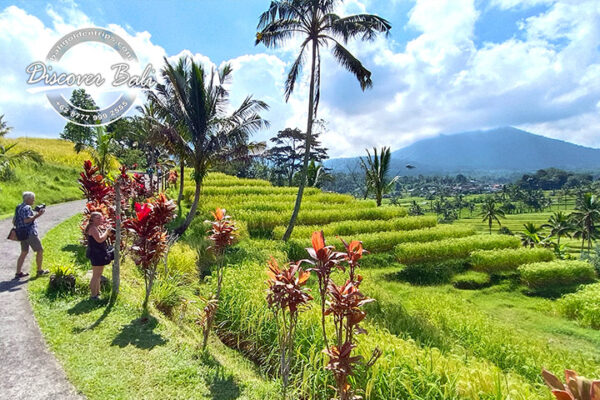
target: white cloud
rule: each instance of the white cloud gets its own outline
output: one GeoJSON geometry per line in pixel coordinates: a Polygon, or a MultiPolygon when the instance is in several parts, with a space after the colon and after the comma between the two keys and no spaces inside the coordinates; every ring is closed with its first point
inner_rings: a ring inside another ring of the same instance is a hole
{"type": "MultiPolygon", "coordinates": [[[[395,149],[440,132],[454,132],[511,125],[549,136],[592,146],[600,146],[600,138],[596,134],[600,129],[600,2],[593,0],[524,0],[493,0],[485,4],[475,0],[416,0],[408,15],[408,28],[416,34],[406,43],[396,43],[393,38],[379,38],[371,43],[350,42],[347,47],[373,72],[374,89],[362,92],[355,78],[336,63],[327,50],[323,52],[322,93],[319,117],[328,120],[329,131],[322,139],[331,156],[361,155],[366,147],[387,145],[395,149]],[[484,8],[495,7],[497,12],[510,12],[539,5],[547,5],[547,10],[525,19],[511,29],[523,32],[499,43],[477,43],[474,33],[476,25],[485,15],[484,8]]],[[[15,127],[15,134],[57,135],[65,122],[52,113],[44,96],[27,94],[23,69],[32,60],[43,59],[47,50],[63,34],[78,27],[93,25],[93,21],[72,4],[66,7],[50,6],[46,10],[52,21],[48,27],[39,19],[16,7],[0,10],[0,112],[5,113],[10,124],[15,127]]],[[[300,40],[294,39],[283,48],[252,55],[243,55],[229,60],[234,69],[231,98],[232,107],[237,106],[248,93],[267,102],[272,108],[265,116],[272,122],[272,130],[257,135],[254,139],[265,140],[276,131],[288,127],[306,128],[308,89],[308,64],[288,104],[283,101],[283,86],[290,65],[299,49],[300,40]]],[[[161,66],[164,55],[173,60],[185,54],[213,68],[213,62],[204,55],[185,50],[173,56],[154,43],[150,32],[139,32],[117,25],[105,27],[124,37],[137,52],[141,62],[161,66]]],[[[342,15],[363,12],[374,12],[382,0],[346,0],[337,11],[342,15]]],[[[72,68],[86,68],[90,65],[81,60],[72,68]]],[[[402,31],[403,27],[394,26],[392,32],[402,31]]]]}

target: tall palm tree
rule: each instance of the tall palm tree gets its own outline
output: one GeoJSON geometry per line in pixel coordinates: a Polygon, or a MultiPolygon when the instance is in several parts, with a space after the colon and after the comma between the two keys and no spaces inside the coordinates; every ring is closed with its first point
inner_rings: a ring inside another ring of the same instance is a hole
{"type": "Polygon", "coordinates": [[[549,218],[548,223],[542,225],[541,228],[550,228],[550,237],[555,236],[557,237],[557,245],[560,246],[560,240],[562,236],[571,237],[570,233],[573,229],[573,227],[568,216],[561,211],[556,212],[549,218]]]}
{"type": "Polygon", "coordinates": [[[390,180],[387,177],[390,167],[391,155],[391,151],[389,147],[383,147],[378,155],[377,148],[373,148],[373,154],[372,156],[367,148],[367,159],[360,158],[360,163],[365,173],[366,181],[367,193],[372,190],[375,193],[377,206],[381,206],[383,194],[387,193],[393,186],[398,179],[398,175],[390,180]]]}
{"type": "Polygon", "coordinates": [[[334,13],[335,8],[342,0],[276,0],[271,2],[268,10],[261,15],[258,26],[259,31],[256,37],[256,44],[263,43],[266,47],[277,48],[296,36],[302,39],[298,56],[292,65],[285,84],[285,97],[287,101],[292,93],[305,60],[306,53],[310,53],[311,65],[306,138],[304,157],[300,183],[293,212],[282,240],[287,241],[292,233],[301,204],[309,162],[313,123],[317,115],[320,96],[321,64],[321,49],[331,46],[334,58],[358,79],[361,89],[364,90],[372,86],[371,74],[354,55],[343,46],[350,39],[373,40],[379,32],[388,34],[391,28],[390,23],[384,19],[374,15],[364,14],[341,17],[334,13]]]}
{"type": "Polygon", "coordinates": [[[488,197],[484,203],[482,203],[480,215],[482,218],[482,222],[488,221],[489,231],[491,235],[493,222],[496,221],[501,227],[501,223],[499,217],[505,218],[505,214],[503,210],[496,206],[496,202],[494,198],[488,197]]]}
{"type": "Polygon", "coordinates": [[[576,208],[570,216],[577,227],[574,236],[582,239],[582,251],[586,239],[588,243],[588,253],[591,249],[591,243],[598,235],[597,224],[600,220],[600,202],[596,196],[590,193],[586,193],[578,199],[576,208]]]}
{"type": "Polygon", "coordinates": [[[228,115],[229,93],[227,87],[231,79],[232,67],[228,64],[217,70],[208,71],[200,64],[188,57],[183,57],[175,64],[170,64],[165,57],[165,65],[161,72],[165,83],[156,86],[156,90],[150,93],[150,99],[155,102],[160,115],[178,123],[164,126],[162,133],[194,169],[195,190],[194,199],[189,212],[182,224],[174,230],[176,234],[181,235],[187,230],[196,213],[203,179],[212,165],[228,161],[238,153],[241,147],[247,147],[249,136],[256,131],[270,125],[258,113],[268,109],[267,103],[247,97],[236,110],[228,115]]]}
{"type": "Polygon", "coordinates": [[[13,128],[8,126],[6,121],[4,119],[4,114],[0,115],[0,137],[2,137],[9,133],[11,129],[13,128]]]}

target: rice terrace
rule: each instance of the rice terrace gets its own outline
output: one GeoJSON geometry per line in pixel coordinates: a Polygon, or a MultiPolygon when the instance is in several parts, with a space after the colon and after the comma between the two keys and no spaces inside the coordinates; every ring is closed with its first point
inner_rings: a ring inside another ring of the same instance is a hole
{"type": "Polygon", "coordinates": [[[337,399],[600,400],[600,140],[600,87],[600,7],[596,1],[262,0],[244,1],[108,2],[111,10],[82,2],[2,2],[0,16],[0,83],[0,229],[6,232],[0,245],[0,397],[15,399],[337,399]],[[52,72],[53,81],[29,83],[25,68],[35,62],[52,72]],[[122,87],[110,85],[117,64],[134,78],[122,87]],[[67,81],[69,75],[106,77],[103,82],[67,81]]]}

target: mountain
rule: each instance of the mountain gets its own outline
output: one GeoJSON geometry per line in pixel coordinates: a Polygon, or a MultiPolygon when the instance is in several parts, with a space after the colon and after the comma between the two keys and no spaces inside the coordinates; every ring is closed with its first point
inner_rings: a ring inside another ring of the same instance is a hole
{"type": "MultiPolygon", "coordinates": [[[[493,175],[520,172],[532,172],[540,169],[552,167],[573,171],[587,171],[600,170],[600,149],[590,148],[534,134],[511,127],[506,127],[491,130],[467,132],[448,135],[444,134],[431,138],[421,140],[392,153],[390,174],[407,175],[451,175],[460,173],[474,175],[493,175]],[[413,165],[415,169],[406,169],[407,164],[413,165]]],[[[325,166],[337,172],[345,172],[359,167],[359,159],[356,157],[332,159],[326,161],[325,166]]]]}

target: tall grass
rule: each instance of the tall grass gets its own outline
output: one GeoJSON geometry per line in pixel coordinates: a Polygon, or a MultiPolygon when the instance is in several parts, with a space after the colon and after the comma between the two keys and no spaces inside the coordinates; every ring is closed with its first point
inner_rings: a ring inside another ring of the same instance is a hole
{"type": "Polygon", "coordinates": [[[564,315],[579,322],[582,325],[596,329],[600,329],[600,283],[583,286],[575,293],[565,295],[559,302],[559,307],[564,315]]]}
{"type": "Polygon", "coordinates": [[[509,248],[516,248],[520,247],[520,240],[514,236],[496,235],[477,235],[469,237],[454,239],[447,239],[434,242],[420,243],[410,243],[397,245],[395,249],[396,256],[401,263],[411,264],[467,258],[473,250],[487,250],[509,248]]]}
{"type": "MultiPolygon", "coordinates": [[[[511,373],[505,373],[489,362],[473,357],[466,362],[464,355],[449,353],[445,354],[436,348],[423,348],[413,341],[394,336],[384,327],[366,324],[369,335],[360,337],[358,351],[366,358],[373,346],[379,346],[383,351],[383,355],[369,371],[358,369],[354,378],[356,386],[366,388],[365,399],[477,399],[504,398],[527,399],[546,399],[546,392],[511,373]]],[[[256,255],[252,260],[233,265],[227,270],[225,278],[228,283],[223,291],[218,318],[222,325],[220,333],[225,342],[241,350],[258,362],[270,373],[276,371],[278,359],[276,349],[276,328],[274,319],[264,300],[265,265],[257,261],[260,257],[256,255]]],[[[329,399],[332,393],[328,386],[333,384],[330,376],[323,371],[324,360],[321,351],[323,345],[319,331],[319,307],[313,307],[303,314],[298,326],[296,340],[297,349],[292,386],[297,388],[299,392],[312,399],[329,399]]],[[[252,246],[261,246],[260,242],[251,241],[243,243],[245,253],[254,253],[252,246]]],[[[285,255],[280,251],[272,251],[283,261],[285,255]]],[[[370,296],[376,296],[376,292],[366,293],[370,296]]]]}
{"type": "MultiPolygon", "coordinates": [[[[292,234],[292,238],[308,238],[314,231],[323,230],[325,236],[346,235],[381,232],[402,231],[413,230],[434,227],[437,225],[437,218],[433,216],[418,216],[414,217],[403,217],[386,220],[348,220],[336,222],[325,225],[309,225],[299,226],[295,228],[292,234]]],[[[274,238],[281,238],[286,230],[286,226],[278,226],[273,229],[274,238]]]]}
{"type": "Polygon", "coordinates": [[[495,273],[511,271],[515,271],[521,265],[536,262],[552,261],[556,257],[551,250],[542,248],[519,248],[517,249],[485,250],[480,250],[472,252],[469,261],[470,265],[477,271],[483,271],[489,273],[495,273]]]}
{"type": "Polygon", "coordinates": [[[585,261],[556,260],[558,261],[542,262],[534,263],[523,265],[519,269],[523,283],[533,290],[540,290],[555,288],[566,287],[579,284],[592,282],[596,277],[595,271],[592,265],[585,261]]]}

